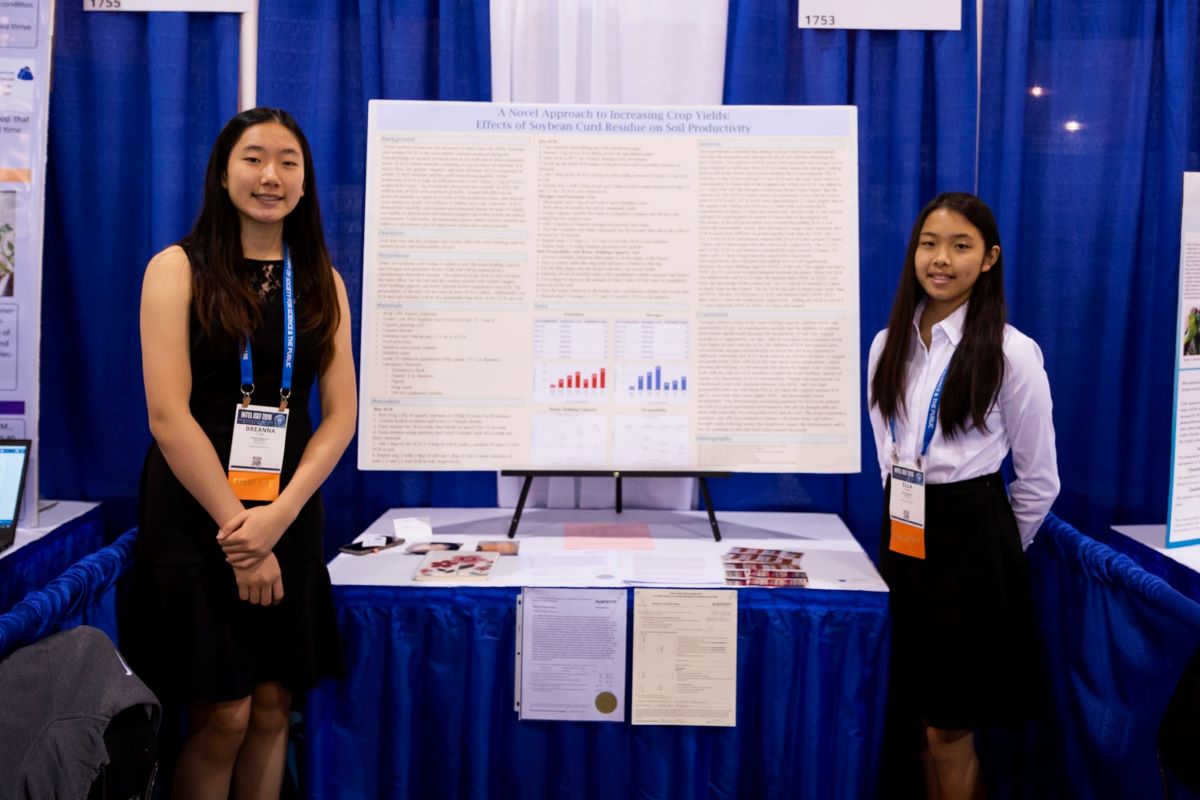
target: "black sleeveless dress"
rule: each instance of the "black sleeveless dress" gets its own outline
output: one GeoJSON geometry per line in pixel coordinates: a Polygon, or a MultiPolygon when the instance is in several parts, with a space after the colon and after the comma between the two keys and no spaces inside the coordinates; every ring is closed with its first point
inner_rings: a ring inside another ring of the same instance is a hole
{"type": "MultiPolygon", "coordinates": [[[[132,573],[130,635],[126,647],[132,666],[163,701],[212,702],[246,698],[257,684],[274,681],[294,692],[312,687],[321,677],[341,675],[343,667],[329,577],[323,559],[324,510],[318,493],[313,495],[273,549],[281,568],[284,599],[274,607],[255,606],[240,600],[234,574],[216,540],[218,525],[177,479],[156,444],[152,443],[146,457],[140,486],[140,524],[132,573]]],[[[238,344],[203,335],[193,312],[191,322],[191,413],[207,435],[223,465],[228,466],[235,406],[241,398],[238,344]]],[[[262,303],[262,323],[252,338],[255,381],[254,404],[278,404],[283,354],[282,262],[246,261],[247,277],[258,288],[262,303]]],[[[308,402],[317,372],[318,356],[312,335],[299,330],[281,481],[285,487],[296,469],[312,431],[308,402]]]]}

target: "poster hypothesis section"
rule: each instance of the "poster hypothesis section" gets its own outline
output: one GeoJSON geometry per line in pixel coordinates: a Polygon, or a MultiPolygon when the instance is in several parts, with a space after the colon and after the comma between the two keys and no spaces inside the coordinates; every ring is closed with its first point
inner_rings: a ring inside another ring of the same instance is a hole
{"type": "Polygon", "coordinates": [[[860,469],[856,114],[853,107],[614,107],[371,101],[369,115],[364,250],[359,468],[366,469],[554,469],[854,472],[860,469]]]}

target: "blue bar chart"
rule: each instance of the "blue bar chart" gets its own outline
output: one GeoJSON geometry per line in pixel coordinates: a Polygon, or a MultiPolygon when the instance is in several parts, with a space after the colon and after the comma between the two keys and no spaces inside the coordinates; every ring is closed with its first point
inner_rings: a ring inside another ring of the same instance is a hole
{"type": "Polygon", "coordinates": [[[688,402],[689,382],[684,365],[672,365],[652,364],[643,366],[626,364],[618,367],[616,386],[619,392],[619,399],[625,402],[647,402],[681,404],[688,402]]]}

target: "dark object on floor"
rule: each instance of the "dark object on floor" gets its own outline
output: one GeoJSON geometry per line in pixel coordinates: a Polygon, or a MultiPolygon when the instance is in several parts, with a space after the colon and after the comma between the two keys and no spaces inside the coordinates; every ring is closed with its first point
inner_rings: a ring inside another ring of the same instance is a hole
{"type": "Polygon", "coordinates": [[[1179,780],[1194,792],[1200,793],[1200,717],[1200,650],[1198,650],[1186,668],[1168,706],[1159,730],[1158,747],[1163,764],[1171,770],[1179,780]]]}
{"type": "Polygon", "coordinates": [[[21,648],[0,662],[0,713],[0,774],[6,777],[0,785],[0,799],[34,797],[85,797],[100,778],[99,791],[106,792],[110,778],[113,793],[92,796],[125,799],[144,795],[153,772],[153,741],[157,733],[161,708],[156,698],[128,666],[108,637],[98,629],[81,625],[21,648]],[[125,784],[133,787],[125,794],[125,784]]]}

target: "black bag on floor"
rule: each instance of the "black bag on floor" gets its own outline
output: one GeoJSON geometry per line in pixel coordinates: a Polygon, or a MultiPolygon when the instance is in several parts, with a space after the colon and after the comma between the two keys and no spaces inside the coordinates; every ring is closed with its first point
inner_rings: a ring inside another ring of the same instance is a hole
{"type": "Polygon", "coordinates": [[[154,750],[161,710],[156,697],[131,670],[107,636],[97,629],[82,625],[19,649],[0,662],[0,778],[0,800],[35,797],[86,797],[95,785],[96,797],[127,799],[146,795],[154,766],[154,750]]]}
{"type": "Polygon", "coordinates": [[[1171,770],[1179,780],[1194,792],[1200,793],[1200,650],[1198,650],[1186,668],[1168,706],[1159,730],[1158,747],[1163,764],[1171,770]]]}

